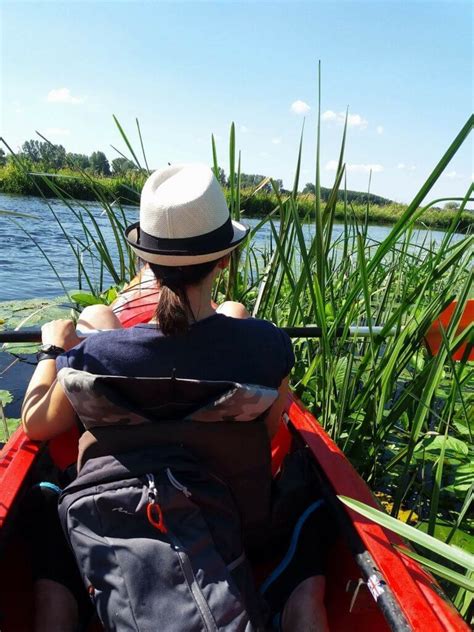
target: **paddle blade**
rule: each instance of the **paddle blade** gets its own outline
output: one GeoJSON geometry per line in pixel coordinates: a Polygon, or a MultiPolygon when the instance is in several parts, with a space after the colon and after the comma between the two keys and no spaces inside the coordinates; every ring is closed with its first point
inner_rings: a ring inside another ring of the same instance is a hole
{"type": "MultiPolygon", "coordinates": [[[[429,351],[433,355],[437,355],[443,343],[442,329],[446,330],[454,313],[456,306],[456,301],[453,301],[441,314],[437,320],[432,324],[425,337],[425,341],[429,351]]],[[[467,328],[474,320],[474,299],[469,299],[466,304],[465,308],[458,325],[457,335],[467,328]]],[[[468,357],[469,362],[474,360],[474,348],[471,342],[467,341],[456,350],[452,357],[455,360],[460,361],[463,357],[467,345],[471,345],[468,357]]]]}

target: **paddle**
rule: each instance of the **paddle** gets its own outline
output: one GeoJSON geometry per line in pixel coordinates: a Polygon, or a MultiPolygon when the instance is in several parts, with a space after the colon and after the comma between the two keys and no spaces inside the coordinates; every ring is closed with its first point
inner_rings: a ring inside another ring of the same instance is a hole
{"type": "MultiPolygon", "coordinates": [[[[0,332],[0,343],[37,343],[41,342],[41,329],[32,329],[30,330],[9,330],[0,332]]],[[[322,337],[322,328],[314,325],[309,325],[304,327],[282,327],[281,329],[287,333],[292,338],[318,338],[322,337]]],[[[349,328],[349,336],[366,337],[379,334],[383,331],[383,326],[371,327],[353,326],[349,328]]],[[[336,330],[336,335],[340,337],[346,330],[342,327],[336,330]]],[[[86,337],[92,334],[84,333],[77,333],[81,337],[86,337]]],[[[394,329],[385,334],[390,336],[396,334],[394,329]]]]}
{"type": "MultiPolygon", "coordinates": [[[[442,344],[443,330],[446,329],[453,315],[456,303],[454,300],[439,316],[429,329],[425,336],[425,341],[431,354],[436,356],[442,344]]],[[[0,331],[0,343],[41,343],[41,332],[39,328],[27,330],[14,330],[0,331]]],[[[285,327],[281,328],[292,338],[319,338],[323,335],[322,328],[314,325],[310,325],[303,327],[285,327]]],[[[374,326],[370,328],[365,326],[349,326],[348,331],[349,336],[362,338],[380,335],[385,327],[382,326],[374,326]]],[[[467,302],[458,327],[457,333],[459,334],[474,322],[474,299],[467,300],[467,302]]],[[[453,355],[453,359],[458,360],[462,359],[467,345],[472,344],[466,341],[453,355]]],[[[336,330],[336,336],[344,336],[345,328],[341,327],[336,330]]],[[[385,332],[385,336],[392,336],[396,334],[396,328],[385,332]]],[[[470,348],[468,360],[474,360],[474,348],[470,348]]],[[[81,338],[91,334],[80,333],[81,338]]]]}
{"type": "MultiPolygon", "coordinates": [[[[451,304],[438,318],[431,326],[425,337],[428,346],[432,354],[436,355],[441,345],[442,336],[441,327],[446,328],[454,310],[454,304],[451,304]]],[[[14,330],[0,331],[0,343],[41,343],[41,328],[27,330],[14,330]]],[[[322,328],[314,325],[310,325],[303,327],[285,327],[281,328],[292,338],[319,338],[323,335],[322,328]]],[[[348,335],[361,338],[380,335],[385,327],[376,325],[371,328],[364,326],[349,326],[348,335]]],[[[474,299],[470,299],[467,304],[458,329],[458,333],[467,327],[474,319],[474,299]]],[[[336,337],[344,334],[345,328],[341,327],[336,330],[336,337]]],[[[385,336],[393,336],[396,332],[396,328],[385,332],[385,336]]],[[[80,337],[85,337],[92,334],[86,333],[79,333],[80,337]]],[[[462,357],[462,348],[456,354],[462,357]]],[[[473,359],[471,354],[469,359],[473,359]]]]}

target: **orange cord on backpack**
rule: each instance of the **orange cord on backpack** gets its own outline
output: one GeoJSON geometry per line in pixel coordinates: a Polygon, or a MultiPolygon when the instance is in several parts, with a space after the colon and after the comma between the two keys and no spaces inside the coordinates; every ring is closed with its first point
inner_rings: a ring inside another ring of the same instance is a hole
{"type": "Polygon", "coordinates": [[[163,533],[167,533],[167,529],[164,523],[163,515],[162,510],[160,506],[157,502],[150,502],[147,506],[147,517],[151,525],[156,528],[163,533]]]}

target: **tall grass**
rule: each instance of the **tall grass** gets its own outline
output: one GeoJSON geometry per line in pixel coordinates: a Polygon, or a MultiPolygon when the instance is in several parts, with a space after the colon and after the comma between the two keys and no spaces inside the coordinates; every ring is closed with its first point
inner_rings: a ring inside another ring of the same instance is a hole
{"type": "MultiPolygon", "coordinates": [[[[395,517],[406,507],[422,529],[449,542],[460,542],[474,526],[470,513],[474,486],[472,423],[474,407],[473,363],[451,361],[451,352],[466,340],[473,340],[473,324],[458,335],[456,328],[467,300],[472,296],[474,237],[468,232],[463,239],[454,238],[468,202],[472,201],[473,187],[468,189],[459,209],[452,215],[441,242],[414,242],[414,226],[439,200],[425,202],[431,189],[474,127],[471,116],[411,203],[402,209],[388,236],[379,243],[368,237],[369,207],[363,212],[348,204],[345,192],[345,127],[334,185],[326,204],[319,198],[320,128],[317,122],[316,197],[303,199],[298,193],[304,130],[297,152],[293,192],[283,195],[274,184],[271,207],[251,231],[246,245],[233,255],[229,272],[220,277],[214,292],[217,299],[242,300],[256,317],[268,319],[280,326],[319,325],[323,337],[295,341],[296,364],[291,384],[370,485],[390,499],[389,508],[395,517]],[[430,357],[422,338],[437,316],[455,298],[458,304],[438,355],[430,357]],[[349,325],[383,326],[382,333],[361,341],[350,334],[349,325]],[[270,230],[270,240],[259,248],[255,237],[265,224],[270,230]],[[343,219],[343,233],[333,239],[334,219],[343,219]],[[396,336],[388,335],[395,328],[396,336]]],[[[95,286],[84,261],[85,254],[101,270],[108,270],[118,289],[136,273],[135,259],[123,238],[125,215],[119,200],[112,202],[85,172],[83,177],[93,189],[111,224],[112,242],[107,241],[91,210],[64,192],[56,181],[45,176],[41,183],[63,201],[83,228],[82,240],[68,238],[81,286],[96,297],[105,290],[103,282],[95,286]]],[[[234,219],[244,221],[259,190],[242,193],[240,186],[241,157],[236,148],[235,128],[232,124],[229,142],[229,206],[234,219]]],[[[141,173],[146,175],[123,128],[116,121],[126,146],[141,173]]],[[[465,588],[450,590],[456,604],[465,604],[465,588]]],[[[216,174],[220,165],[215,145],[212,141],[212,162],[216,174]]],[[[140,133],[143,162],[147,165],[140,133]]],[[[28,170],[19,160],[19,169],[28,170]]],[[[61,230],[61,223],[50,206],[61,230]]]]}
{"type": "MultiPolygon", "coordinates": [[[[465,340],[474,341],[474,323],[458,335],[457,326],[467,301],[473,294],[473,269],[474,237],[468,233],[460,242],[454,237],[464,210],[473,196],[473,186],[468,189],[460,207],[451,220],[441,242],[413,242],[414,224],[439,200],[425,202],[429,192],[474,126],[473,116],[460,131],[410,205],[403,212],[387,237],[378,244],[368,237],[367,215],[361,218],[350,205],[344,204],[344,231],[336,240],[332,236],[337,194],[344,177],[344,132],[333,195],[324,206],[316,199],[312,212],[303,212],[297,194],[301,148],[298,152],[293,193],[285,196],[275,191],[275,207],[265,220],[271,226],[272,242],[260,256],[260,271],[255,280],[253,314],[282,326],[318,325],[323,329],[320,340],[301,340],[295,343],[297,363],[292,377],[293,387],[372,487],[385,493],[392,515],[397,516],[408,506],[412,518],[429,534],[443,537],[448,541],[473,542],[474,521],[469,516],[474,486],[474,450],[472,440],[472,424],[474,409],[474,364],[452,361],[451,354],[465,340]],[[455,298],[458,304],[438,355],[431,357],[423,343],[423,337],[438,315],[455,298]],[[350,335],[349,325],[384,325],[383,333],[362,342],[350,335]],[[309,240],[300,218],[311,220],[316,228],[309,240]],[[339,327],[346,327],[343,336],[337,334],[339,327]],[[397,335],[387,336],[394,327],[397,335]]],[[[235,288],[232,299],[249,298],[249,287],[238,280],[250,277],[244,272],[228,285],[235,288]]],[[[451,587],[454,603],[466,603],[466,587],[451,587]]],[[[319,127],[318,123],[316,183],[316,192],[319,184],[319,127]]],[[[251,259],[244,253],[241,258],[246,267],[251,259]]]]}

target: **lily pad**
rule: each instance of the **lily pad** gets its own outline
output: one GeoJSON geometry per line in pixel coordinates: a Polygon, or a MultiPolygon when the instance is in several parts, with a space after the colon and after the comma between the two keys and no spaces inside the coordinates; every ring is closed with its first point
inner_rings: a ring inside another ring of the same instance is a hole
{"type": "Polygon", "coordinates": [[[8,431],[8,436],[6,436],[5,429],[2,420],[0,420],[0,443],[5,443],[8,439],[15,431],[19,426],[22,420],[15,418],[6,418],[7,427],[8,431]]]}
{"type": "MultiPolygon", "coordinates": [[[[460,529],[457,529],[452,538],[450,544],[454,545],[474,555],[474,536],[460,529]]],[[[438,522],[435,526],[435,531],[434,536],[441,541],[445,542],[451,530],[452,526],[445,522],[438,522]]],[[[428,532],[428,521],[422,522],[416,527],[420,530],[426,533],[428,532]]]]}
{"type": "MultiPolygon", "coordinates": [[[[67,318],[71,318],[71,311],[70,307],[64,305],[68,298],[63,296],[55,299],[30,299],[22,301],[8,301],[0,302],[0,319],[6,324],[2,327],[2,331],[36,326],[39,327],[43,324],[54,319],[67,318]]],[[[14,343],[6,343],[0,346],[0,351],[8,351],[18,354],[32,354],[36,349],[38,344],[14,343]]]]}

